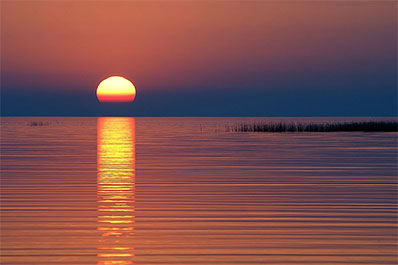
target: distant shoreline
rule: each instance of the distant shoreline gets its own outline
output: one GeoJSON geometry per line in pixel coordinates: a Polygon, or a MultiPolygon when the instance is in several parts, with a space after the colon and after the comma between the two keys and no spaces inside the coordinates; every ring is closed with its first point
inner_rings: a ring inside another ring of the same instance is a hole
{"type": "Polygon", "coordinates": [[[224,118],[259,119],[263,118],[266,119],[268,118],[275,119],[279,118],[284,119],[294,118],[295,119],[317,118],[334,119],[359,119],[357,118],[364,119],[394,119],[398,120],[398,116],[336,116],[152,116],[130,115],[80,115],[82,116],[74,115],[0,115],[0,119],[3,118],[89,118],[112,117],[120,117],[143,118],[224,118]]]}

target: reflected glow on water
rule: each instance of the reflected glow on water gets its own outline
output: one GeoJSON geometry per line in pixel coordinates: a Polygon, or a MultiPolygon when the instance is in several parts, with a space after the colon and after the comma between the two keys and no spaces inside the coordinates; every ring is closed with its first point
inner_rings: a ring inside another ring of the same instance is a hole
{"type": "Polygon", "coordinates": [[[134,208],[135,190],[135,122],[133,118],[110,118],[98,118],[97,156],[98,180],[98,229],[101,233],[98,250],[99,265],[117,265],[133,264],[131,259],[134,255],[134,248],[127,242],[134,234],[135,210],[134,208]]]}
{"type": "MultiPolygon", "coordinates": [[[[250,264],[291,265],[308,265],[397,264],[397,146],[398,142],[397,133],[284,133],[280,134],[248,133],[230,133],[217,129],[229,124],[260,121],[265,118],[79,118],[47,117],[7,118],[1,120],[1,187],[1,228],[0,263],[6,265],[152,265],[156,264],[179,265],[246,265],[250,264]],[[43,122],[47,126],[28,126],[32,122],[43,122]]],[[[270,123],[281,118],[266,118],[270,123]]],[[[301,118],[306,123],[314,118],[301,118]]],[[[285,118],[287,122],[300,120],[285,118]]],[[[360,118],[348,118],[356,121],[360,118]]]]}

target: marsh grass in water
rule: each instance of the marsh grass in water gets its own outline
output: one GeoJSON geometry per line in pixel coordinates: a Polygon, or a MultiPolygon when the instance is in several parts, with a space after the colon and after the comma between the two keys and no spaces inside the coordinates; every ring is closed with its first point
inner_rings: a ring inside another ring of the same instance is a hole
{"type": "Polygon", "coordinates": [[[38,122],[34,121],[32,122],[28,122],[28,124],[26,125],[31,126],[47,126],[51,124],[48,122],[40,122],[42,121],[38,122]]]}
{"type": "Polygon", "coordinates": [[[398,132],[398,122],[394,121],[365,121],[363,122],[345,122],[323,123],[281,123],[243,123],[235,125],[230,125],[226,126],[226,131],[239,132],[352,132],[356,131],[371,132],[398,132]]]}

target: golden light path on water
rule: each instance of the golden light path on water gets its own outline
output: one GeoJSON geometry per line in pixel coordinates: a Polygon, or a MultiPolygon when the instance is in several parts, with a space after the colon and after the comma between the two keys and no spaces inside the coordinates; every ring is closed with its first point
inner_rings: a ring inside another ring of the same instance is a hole
{"type": "MultiPolygon", "coordinates": [[[[161,265],[246,265],[250,264],[291,265],[349,265],[358,264],[377,265],[397,265],[397,133],[234,133],[216,129],[221,126],[243,122],[260,122],[263,118],[123,118],[6,117],[1,120],[0,185],[1,212],[0,263],[6,265],[161,265]],[[32,122],[47,124],[42,126],[31,126],[32,122]]],[[[333,118],[302,118],[306,122],[332,122],[333,118]]],[[[280,122],[282,118],[267,118],[267,122],[280,122]]],[[[285,118],[286,123],[300,121],[296,118],[285,118]]],[[[356,121],[366,118],[351,118],[356,121]]]]}
{"type": "Polygon", "coordinates": [[[97,157],[98,187],[98,229],[101,235],[99,240],[98,251],[98,265],[120,265],[133,264],[134,248],[128,242],[134,235],[135,209],[134,210],[135,176],[135,122],[133,118],[121,118],[106,117],[102,118],[98,118],[97,157]]]}

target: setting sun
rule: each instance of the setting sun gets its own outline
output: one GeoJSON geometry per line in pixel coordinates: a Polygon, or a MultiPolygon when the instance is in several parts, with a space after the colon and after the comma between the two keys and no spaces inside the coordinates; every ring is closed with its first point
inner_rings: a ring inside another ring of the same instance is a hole
{"type": "Polygon", "coordinates": [[[135,99],[136,93],[135,87],[132,82],[125,78],[120,76],[112,76],[105,79],[98,85],[96,93],[97,97],[100,102],[131,102],[135,99]]]}

